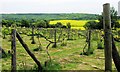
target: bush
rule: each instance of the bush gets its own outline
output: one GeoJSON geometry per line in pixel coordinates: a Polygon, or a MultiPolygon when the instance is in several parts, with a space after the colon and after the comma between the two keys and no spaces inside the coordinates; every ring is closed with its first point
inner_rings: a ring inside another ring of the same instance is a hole
{"type": "Polygon", "coordinates": [[[98,42],[97,45],[97,49],[104,49],[102,45],[102,40],[98,42]]]}
{"type": "Polygon", "coordinates": [[[67,43],[66,42],[62,42],[61,45],[62,46],[67,46],[67,43]]]}
{"type": "Polygon", "coordinates": [[[46,63],[46,67],[45,65],[44,70],[61,70],[62,68],[62,66],[60,66],[60,63],[56,61],[52,60],[51,61],[49,60],[44,63],[46,63]]]}

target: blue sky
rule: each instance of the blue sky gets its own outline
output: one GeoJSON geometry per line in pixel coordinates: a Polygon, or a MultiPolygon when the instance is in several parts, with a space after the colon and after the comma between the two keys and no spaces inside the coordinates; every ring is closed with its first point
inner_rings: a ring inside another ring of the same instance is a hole
{"type": "Polygon", "coordinates": [[[112,7],[113,5],[117,11],[118,9],[118,1],[120,0],[0,0],[0,13],[88,13],[99,14],[101,13],[103,9],[102,8],[104,3],[110,3],[112,7]]]}

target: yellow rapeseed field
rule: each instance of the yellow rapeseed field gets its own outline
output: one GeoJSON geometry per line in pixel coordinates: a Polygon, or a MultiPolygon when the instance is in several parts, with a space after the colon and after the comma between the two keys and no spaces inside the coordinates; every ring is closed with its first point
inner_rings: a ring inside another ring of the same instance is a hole
{"type": "MultiPolygon", "coordinates": [[[[74,29],[78,29],[85,30],[85,28],[83,26],[89,21],[91,20],[53,20],[55,21],[50,21],[50,24],[57,24],[55,23],[60,22],[64,25],[67,25],[65,24],[70,23],[71,27],[74,29]]],[[[94,20],[97,21],[98,23],[98,20],[94,20]]]]}

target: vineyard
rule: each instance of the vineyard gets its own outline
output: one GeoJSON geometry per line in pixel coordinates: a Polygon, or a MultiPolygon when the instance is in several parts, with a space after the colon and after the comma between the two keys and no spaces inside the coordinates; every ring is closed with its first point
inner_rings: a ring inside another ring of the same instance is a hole
{"type": "MultiPolygon", "coordinates": [[[[86,71],[84,70],[92,71],[109,72],[116,71],[114,72],[120,71],[120,44],[119,46],[120,40],[120,23],[119,25],[120,20],[114,18],[117,18],[111,15],[110,17],[110,5],[111,4],[107,3],[103,5],[103,15],[100,15],[98,19],[94,19],[97,18],[95,14],[93,18],[93,19],[89,20],[85,18],[85,20],[81,19],[81,20],[77,20],[78,18],[79,19],[79,15],[76,20],[72,19],[61,19],[61,15],[63,14],[55,14],[55,17],[56,15],[60,15],[59,19],[56,17],[56,19],[45,20],[45,19],[41,20],[35,19],[31,19],[30,21],[29,16],[31,15],[28,15],[27,19],[17,19],[11,18],[7,18],[3,16],[4,18],[2,21],[2,28],[0,28],[1,32],[0,33],[0,37],[2,40],[2,44],[0,47],[0,53],[1,57],[0,59],[2,62],[2,71],[8,71],[15,72],[21,70],[26,72],[27,71],[36,71],[40,72],[49,71],[51,72],[52,70],[56,71],[65,70],[63,71],[77,70],[81,70],[86,71]]],[[[41,17],[45,18],[44,14],[39,14],[42,15],[41,17]]],[[[68,14],[68,17],[72,18],[71,15],[68,14]]],[[[54,14],[49,15],[54,17],[54,14]]],[[[76,16],[79,14],[72,14],[76,16]]],[[[90,18],[92,17],[90,13],[90,18]]],[[[36,17],[36,15],[32,18],[36,17]]],[[[22,16],[19,17],[22,18],[22,16]]],[[[113,12],[115,11],[114,9],[113,12]]]]}
{"type": "MultiPolygon", "coordinates": [[[[93,52],[92,54],[88,56],[86,55],[82,55],[83,51],[84,48],[87,42],[86,41],[86,36],[87,30],[79,30],[71,29],[69,35],[70,36],[68,40],[68,30],[66,29],[56,29],[56,38],[58,42],[56,47],[52,47],[54,46],[54,43],[52,44],[48,47],[48,51],[50,55],[51,59],[51,62],[49,56],[46,51],[46,48],[49,43],[50,42],[46,40],[46,38],[54,42],[54,35],[55,29],[51,29],[41,28],[39,29],[35,28],[34,33],[35,34],[34,38],[35,44],[31,44],[32,40],[32,29],[30,28],[19,28],[19,26],[16,30],[18,31],[22,38],[28,46],[29,48],[33,53],[40,62],[41,60],[42,65],[48,70],[104,70],[104,56],[103,41],[101,42],[101,38],[103,40],[102,36],[101,37],[102,32],[98,30],[94,30],[92,31],[91,40],[91,50],[89,51],[93,52]],[[45,62],[49,62],[48,63],[45,67],[45,62]],[[43,36],[41,35],[45,36],[46,37],[41,37],[43,36]],[[101,48],[103,49],[98,49],[101,48]],[[39,36],[40,34],[41,36],[39,36]]],[[[33,60],[31,58],[23,48],[17,39],[16,45],[17,61],[17,70],[35,70],[37,67],[33,60]]],[[[5,70],[9,70],[12,68],[10,67],[11,61],[11,53],[9,53],[11,50],[11,32],[10,32],[12,28],[11,27],[5,29],[7,33],[7,34],[3,40],[2,43],[2,49],[3,47],[5,51],[7,56],[4,56],[6,57],[2,59],[2,69],[5,70]]],[[[116,45],[119,51],[120,51],[120,47],[119,42],[116,42],[116,45]]],[[[117,70],[116,69],[113,62],[113,70],[117,70]]],[[[87,47],[86,45],[85,51],[87,51],[87,47]]],[[[119,34],[115,32],[114,34],[118,35],[119,34]]],[[[5,30],[2,27],[3,31],[5,30]]]]}

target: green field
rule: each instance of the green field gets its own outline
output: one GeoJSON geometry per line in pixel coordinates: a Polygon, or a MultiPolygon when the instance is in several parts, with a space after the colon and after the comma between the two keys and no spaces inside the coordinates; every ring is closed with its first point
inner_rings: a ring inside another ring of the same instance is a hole
{"type": "MultiPolygon", "coordinates": [[[[55,21],[50,21],[50,24],[57,24],[55,23],[60,22],[64,25],[67,25],[65,24],[70,23],[72,28],[75,29],[85,30],[85,28],[83,27],[88,21],[92,21],[90,20],[53,20],[55,21]]],[[[97,21],[98,23],[98,20],[94,20],[97,21]]]]}

